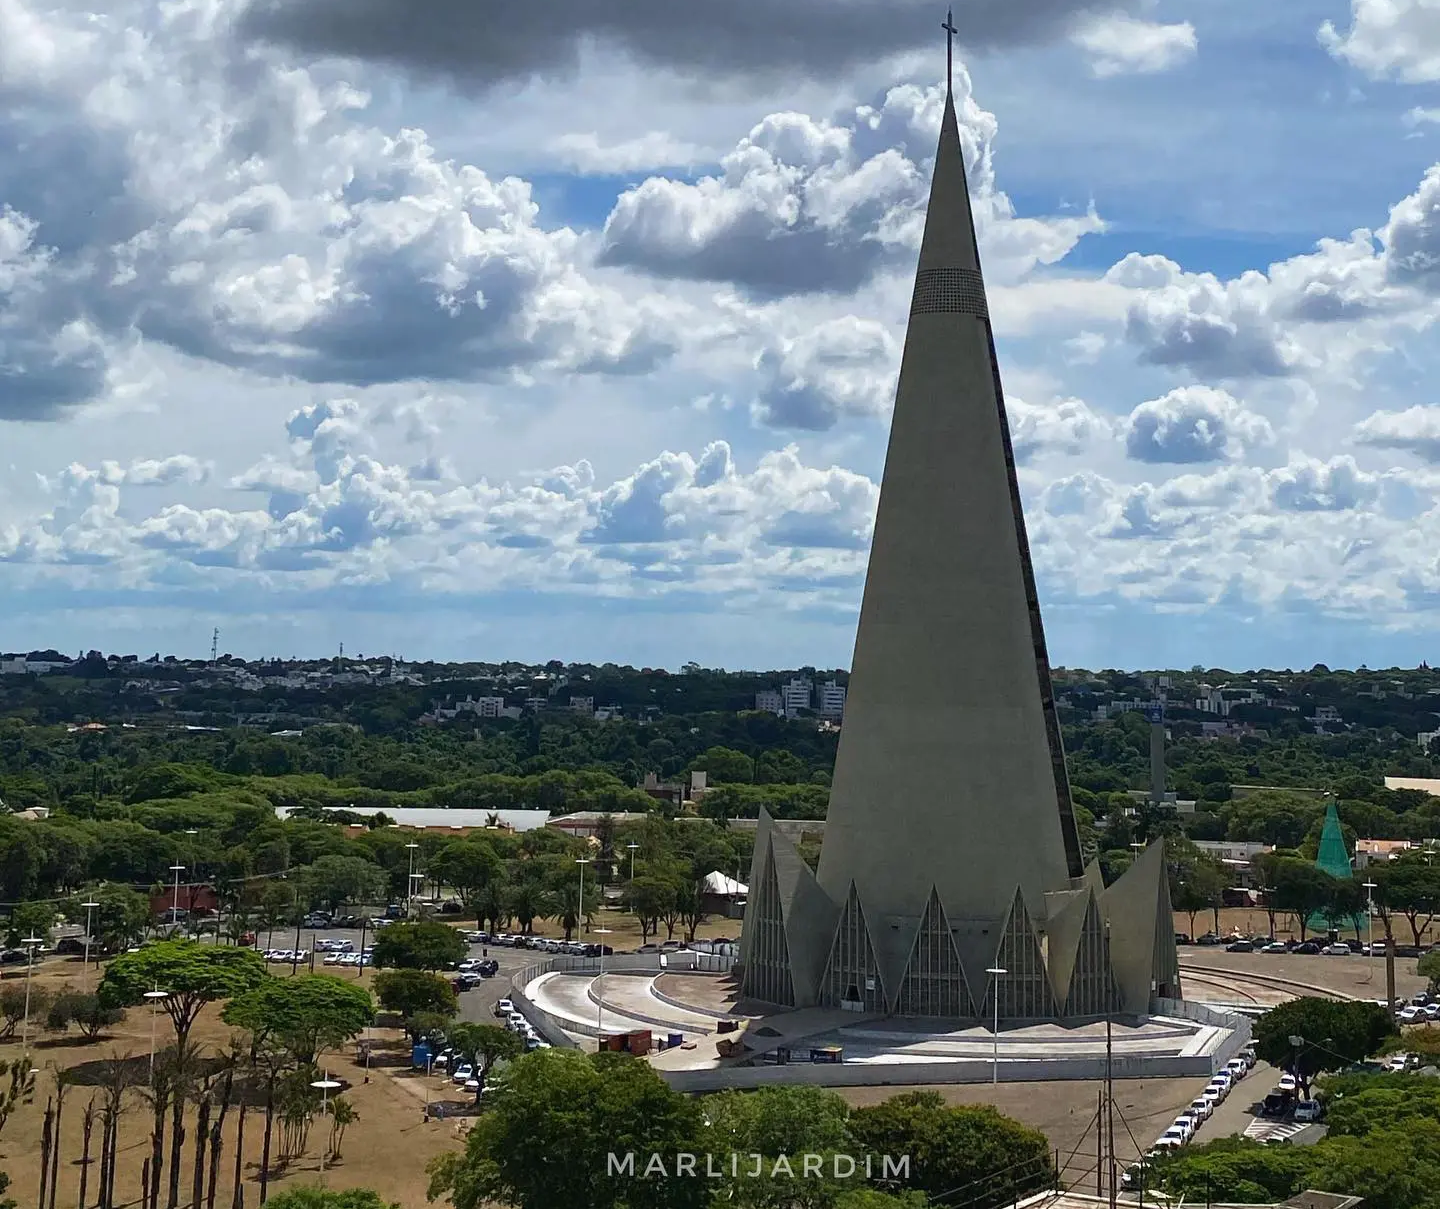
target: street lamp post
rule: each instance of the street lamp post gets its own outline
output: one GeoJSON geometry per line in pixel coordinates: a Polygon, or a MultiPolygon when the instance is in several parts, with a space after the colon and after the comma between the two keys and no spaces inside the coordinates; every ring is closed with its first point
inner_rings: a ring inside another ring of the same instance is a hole
{"type": "Polygon", "coordinates": [[[1373,981],[1373,966],[1371,962],[1375,956],[1374,947],[1374,913],[1373,892],[1379,885],[1370,880],[1362,884],[1367,892],[1367,958],[1371,959],[1367,963],[1367,981],[1373,981]]]}
{"type": "Polygon", "coordinates": [[[149,1061],[150,1083],[154,1085],[154,1068],[156,1048],[156,1028],[159,1003],[169,997],[169,992],[160,990],[158,984],[151,992],[145,992],[143,997],[150,1002],[152,1021],[149,1061]]]}
{"type": "Polygon", "coordinates": [[[31,987],[31,979],[36,948],[44,943],[44,939],[36,936],[22,939],[27,951],[27,962],[25,992],[25,1003],[22,1030],[22,1053],[28,1054],[28,1033],[31,987]]]}
{"type": "Polygon", "coordinates": [[[171,865],[170,869],[174,875],[174,886],[172,912],[172,927],[178,928],[179,922],[179,896],[180,874],[186,867],[182,864],[171,865]]]}
{"type": "Polygon", "coordinates": [[[87,901],[82,904],[86,910],[86,931],[84,941],[84,947],[82,963],[82,990],[88,992],[88,969],[91,941],[91,923],[93,910],[101,905],[96,901],[87,901]]]}
{"type": "MultiPolygon", "coordinates": [[[[186,836],[191,837],[189,854],[193,863],[191,867],[192,871],[198,869],[197,850],[193,837],[198,836],[198,830],[194,828],[188,828],[183,832],[186,836]]],[[[192,880],[188,887],[189,891],[188,897],[187,922],[193,922],[195,898],[194,876],[192,872],[192,880]]],[[[217,944],[218,942],[218,930],[217,932],[217,944]]]]}
{"type": "Polygon", "coordinates": [[[406,919],[410,918],[413,913],[414,885],[414,865],[415,851],[421,846],[416,842],[412,841],[404,845],[409,853],[409,861],[407,881],[407,898],[406,919]]]}
{"type": "MultiPolygon", "coordinates": [[[[327,1111],[329,1090],[341,1088],[342,1084],[330,1078],[327,1071],[325,1077],[311,1082],[311,1087],[322,1091],[322,1102],[321,1109],[322,1123],[327,1111]]],[[[322,1141],[320,1153],[320,1173],[323,1181],[325,1169],[326,1143],[322,1141]]]]}
{"type": "Polygon", "coordinates": [[[599,946],[599,972],[596,984],[597,1018],[597,1049],[599,1048],[600,1038],[603,1034],[603,986],[605,951],[604,936],[610,934],[611,930],[602,926],[591,930],[590,936],[597,935],[602,937],[599,946]]]}
{"type": "Polygon", "coordinates": [[[1008,973],[1007,969],[996,966],[987,969],[986,973],[991,976],[994,988],[993,1000],[994,1006],[994,1013],[992,1025],[992,1085],[998,1085],[998,1027],[999,1021],[1000,987],[999,979],[1008,973]]]}
{"type": "Polygon", "coordinates": [[[635,874],[634,866],[635,854],[640,845],[633,841],[627,844],[630,855],[630,880],[633,882],[635,874]]]}
{"type": "Polygon", "coordinates": [[[584,913],[583,906],[583,884],[585,865],[591,863],[590,858],[575,858],[579,873],[578,886],[577,911],[575,925],[575,935],[578,940],[582,918],[584,913]]]}

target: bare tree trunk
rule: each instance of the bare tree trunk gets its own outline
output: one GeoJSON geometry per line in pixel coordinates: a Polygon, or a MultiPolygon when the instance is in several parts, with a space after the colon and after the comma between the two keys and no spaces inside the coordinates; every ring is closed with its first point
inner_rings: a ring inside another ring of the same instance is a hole
{"type": "Polygon", "coordinates": [[[259,1205],[263,1206],[267,1199],[274,1116],[274,1078],[272,1074],[267,1090],[267,1096],[265,1110],[265,1126],[260,1175],[259,1205]]]}
{"type": "MultiPolygon", "coordinates": [[[[151,1183],[150,1175],[151,1177],[152,1162],[151,1158],[147,1156],[143,1161],[142,1166],[142,1195],[141,1199],[143,1203],[148,1196],[151,1183]]],[[[108,1202],[106,1204],[108,1208],[108,1202]]]]}
{"type": "Polygon", "coordinates": [[[209,1129],[211,1110],[211,1102],[208,1096],[202,1097],[198,1110],[195,1135],[195,1152],[191,1204],[193,1209],[201,1209],[204,1186],[206,1148],[209,1142],[209,1129]]]}
{"type": "Polygon", "coordinates": [[[93,1096],[82,1117],[82,1152],[77,1209],[86,1209],[86,1196],[88,1189],[88,1178],[91,1159],[90,1154],[93,1126],[96,1112],[95,1101],[93,1096]]]}
{"type": "Polygon", "coordinates": [[[99,1209],[109,1209],[110,1197],[108,1177],[113,1114],[106,1111],[102,1117],[102,1143],[98,1177],[99,1183],[99,1209]]]}
{"type": "Polygon", "coordinates": [[[66,1084],[57,1082],[56,1107],[50,1169],[50,1185],[48,1209],[55,1209],[58,1186],[58,1175],[61,1133],[61,1125],[65,1095],[68,1088],[66,1084]]]}
{"type": "Polygon", "coordinates": [[[169,1103],[168,1088],[163,1084],[157,1083],[152,1091],[155,1097],[153,1105],[154,1115],[151,1141],[152,1145],[151,1159],[149,1164],[148,1197],[149,1209],[158,1209],[161,1174],[163,1170],[165,1129],[165,1113],[169,1103]]]}
{"type": "Polygon", "coordinates": [[[231,1209],[243,1209],[243,1183],[244,1131],[247,1108],[246,1102],[241,1099],[237,1124],[237,1136],[232,1201],[231,1209]]]}
{"type": "Polygon", "coordinates": [[[51,1168],[51,1153],[53,1145],[53,1132],[54,1112],[51,1099],[47,1098],[47,1104],[44,1116],[41,1144],[40,1180],[38,1206],[42,1209],[46,1209],[48,1184],[51,1168]]]}
{"type": "Polygon", "coordinates": [[[168,1195],[165,1209],[177,1209],[179,1202],[182,1155],[183,1144],[187,1135],[184,1126],[184,1117],[187,1099],[178,1087],[172,1097],[171,1112],[171,1146],[168,1195]]]}
{"type": "Polygon", "coordinates": [[[106,1169],[106,1198],[105,1209],[113,1209],[116,1196],[116,1172],[119,1144],[118,1139],[122,1116],[120,1103],[118,1099],[112,1117],[110,1146],[106,1169]]]}
{"type": "MultiPolygon", "coordinates": [[[[217,1187],[218,1165],[223,1143],[223,1127],[231,1100],[234,1077],[234,1055],[232,1054],[230,1067],[227,1069],[222,1089],[219,1114],[211,1130],[208,1179],[206,1194],[206,1209],[214,1209],[217,1187]]],[[[200,1209],[200,1202],[197,1195],[195,1209],[200,1209]]]]}

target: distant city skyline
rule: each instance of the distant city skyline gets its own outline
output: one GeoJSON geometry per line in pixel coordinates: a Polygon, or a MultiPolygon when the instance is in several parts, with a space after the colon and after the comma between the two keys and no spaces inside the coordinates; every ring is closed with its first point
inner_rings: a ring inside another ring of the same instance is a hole
{"type": "MultiPolygon", "coordinates": [[[[575,658],[645,665],[849,665],[943,89],[934,0],[787,1],[786,5],[662,6],[643,20],[608,0],[516,17],[497,63],[491,9],[373,2],[374,23],[335,19],[335,0],[291,7],[285,20],[250,0],[119,0],[100,21],[55,0],[10,0],[7,150],[0,151],[0,305],[6,364],[0,403],[0,645],[207,653],[213,627],[242,656],[393,649],[424,658],[575,658]]],[[[1209,4],[1016,0],[956,7],[958,110],[1051,660],[1082,666],[1414,665],[1434,655],[1440,548],[1440,275],[1440,35],[1423,0],[1214,0],[1209,4]]]]}

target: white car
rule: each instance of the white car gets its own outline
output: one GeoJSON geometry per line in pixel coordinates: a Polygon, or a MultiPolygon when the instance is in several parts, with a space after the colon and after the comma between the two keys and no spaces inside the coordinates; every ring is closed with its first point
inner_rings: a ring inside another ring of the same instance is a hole
{"type": "Polygon", "coordinates": [[[1392,1056],[1387,1063],[1386,1069],[1395,1072],[1402,1072],[1406,1070],[1408,1063],[1408,1055],[1401,1053],[1392,1056]]]}
{"type": "Polygon", "coordinates": [[[1204,1101],[1209,1107],[1211,1112],[1218,1108],[1223,1101],[1223,1097],[1217,1092],[1213,1090],[1207,1089],[1198,1097],[1198,1101],[1204,1101]]]}
{"type": "Polygon", "coordinates": [[[1287,1073],[1282,1075],[1277,1085],[1278,1089],[1283,1092],[1294,1092],[1298,1087],[1298,1081],[1294,1075],[1287,1073]]]}
{"type": "Polygon", "coordinates": [[[507,998],[503,998],[496,1003],[495,1011],[495,1015],[499,1017],[507,1017],[515,1011],[513,1002],[507,998]]]}
{"type": "Polygon", "coordinates": [[[1187,1115],[1191,1116],[1198,1122],[1202,1122],[1208,1119],[1211,1115],[1215,1106],[1215,1100],[1201,1096],[1191,1102],[1187,1110],[1187,1115]]]}
{"type": "Polygon", "coordinates": [[[1318,1122],[1322,1116],[1322,1107],[1318,1100],[1299,1101],[1294,1108],[1294,1121],[1299,1122],[1318,1122]]]}
{"type": "Polygon", "coordinates": [[[1188,1143],[1193,1136],[1198,1123],[1187,1114],[1182,1114],[1173,1121],[1172,1129],[1180,1130],[1184,1141],[1188,1143]]]}
{"type": "Polygon", "coordinates": [[[469,1080],[474,1078],[474,1069],[472,1065],[468,1063],[463,1063],[454,1070],[452,1077],[453,1082],[459,1085],[463,1085],[469,1080]]]}
{"type": "Polygon", "coordinates": [[[1348,956],[1353,953],[1348,944],[1336,943],[1322,947],[1322,953],[1328,955],[1343,955],[1348,956]]]}
{"type": "Polygon", "coordinates": [[[1227,1063],[1225,1069],[1231,1076],[1233,1081],[1238,1081],[1244,1078],[1249,1070],[1249,1066],[1243,1058],[1236,1058],[1227,1063]]]}
{"type": "Polygon", "coordinates": [[[1257,1052],[1253,1045],[1249,1045],[1240,1051],[1238,1057],[1244,1060],[1248,1069],[1253,1069],[1258,1060],[1257,1052]]]}

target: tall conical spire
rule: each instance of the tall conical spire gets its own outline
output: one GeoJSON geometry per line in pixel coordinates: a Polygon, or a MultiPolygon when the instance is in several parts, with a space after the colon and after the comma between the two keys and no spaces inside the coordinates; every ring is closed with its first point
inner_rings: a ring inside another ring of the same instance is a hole
{"type": "Polygon", "coordinates": [[[1007,913],[1017,887],[1034,906],[1083,873],[1004,404],[952,91],[947,94],[897,393],[818,878],[832,901],[843,901],[852,882],[877,933],[921,917],[934,884],[956,931],[986,932],[1007,913]]]}

